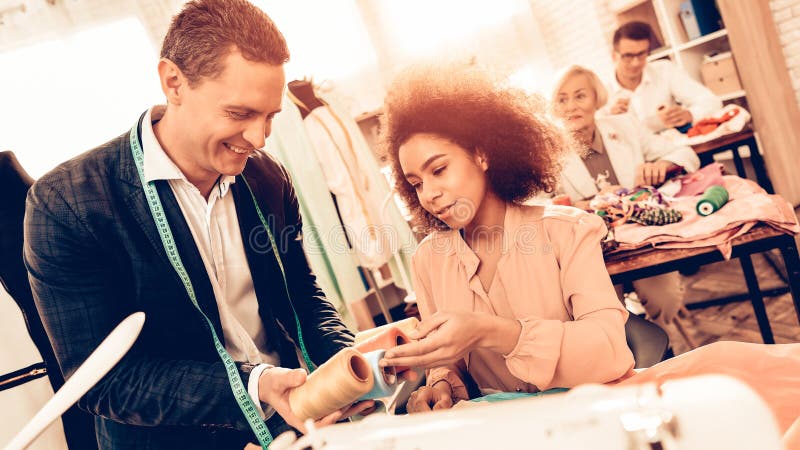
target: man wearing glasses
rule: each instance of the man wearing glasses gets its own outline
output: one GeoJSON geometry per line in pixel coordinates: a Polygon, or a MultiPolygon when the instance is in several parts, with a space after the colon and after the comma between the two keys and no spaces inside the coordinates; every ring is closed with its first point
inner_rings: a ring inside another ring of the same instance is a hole
{"type": "Polygon", "coordinates": [[[654,133],[673,127],[682,128],[715,112],[722,107],[721,101],[707,88],[693,79],[685,72],[666,59],[655,61],[648,63],[647,58],[655,40],[653,32],[648,24],[641,22],[629,22],[618,28],[613,35],[615,76],[610,85],[610,100],[604,111],[608,114],[620,114],[630,111],[654,133]]]}

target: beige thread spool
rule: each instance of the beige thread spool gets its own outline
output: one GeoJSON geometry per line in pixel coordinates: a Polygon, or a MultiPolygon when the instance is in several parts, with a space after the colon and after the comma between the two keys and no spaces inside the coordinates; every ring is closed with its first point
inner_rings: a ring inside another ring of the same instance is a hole
{"type": "Polygon", "coordinates": [[[403,331],[406,335],[415,330],[419,323],[419,320],[414,317],[405,319],[378,327],[360,332],[355,335],[354,345],[357,345],[373,336],[374,336],[382,332],[391,327],[396,327],[403,331]]]}
{"type": "Polygon", "coordinates": [[[289,402],[293,413],[300,419],[304,421],[309,418],[317,420],[340,409],[353,403],[371,390],[374,384],[374,378],[369,363],[360,352],[352,348],[345,348],[339,352],[308,376],[306,383],[292,390],[289,394],[289,402]]]}

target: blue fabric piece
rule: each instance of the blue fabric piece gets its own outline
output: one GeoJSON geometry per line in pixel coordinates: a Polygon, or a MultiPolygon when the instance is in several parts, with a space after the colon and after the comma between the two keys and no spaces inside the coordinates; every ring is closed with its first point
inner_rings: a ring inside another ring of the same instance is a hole
{"type": "Polygon", "coordinates": [[[509,400],[513,400],[523,398],[536,397],[567,392],[569,388],[554,388],[549,390],[532,393],[520,392],[503,392],[492,394],[469,400],[472,402],[497,402],[509,400]]]}

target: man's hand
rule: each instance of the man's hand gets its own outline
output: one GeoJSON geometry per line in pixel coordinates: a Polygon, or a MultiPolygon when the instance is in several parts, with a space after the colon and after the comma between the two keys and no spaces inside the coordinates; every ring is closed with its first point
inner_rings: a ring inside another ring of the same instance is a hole
{"type": "MultiPolygon", "coordinates": [[[[259,380],[259,396],[261,401],[273,407],[276,411],[289,425],[302,432],[306,432],[303,422],[292,412],[289,400],[289,394],[291,390],[305,383],[307,376],[303,369],[290,369],[279,367],[273,367],[263,371],[259,380]]],[[[374,407],[374,401],[364,401],[347,406],[324,417],[315,422],[316,427],[326,426],[353,415],[361,413],[374,407]]]]}
{"type": "Polygon", "coordinates": [[[693,119],[691,112],[684,108],[676,105],[668,106],[661,105],[658,109],[657,113],[660,120],[661,120],[665,127],[669,128],[674,127],[679,127],[688,123],[692,123],[693,119]]]}
{"type": "Polygon", "coordinates": [[[618,98],[616,102],[611,107],[609,111],[612,115],[622,114],[627,112],[629,108],[630,98],[622,98],[618,98]]]}
{"type": "Polygon", "coordinates": [[[670,161],[664,160],[659,160],[654,162],[647,162],[642,164],[637,168],[634,182],[634,186],[657,186],[665,181],[667,172],[674,167],[678,167],[670,161]]]}
{"type": "Polygon", "coordinates": [[[453,404],[452,393],[452,389],[446,381],[443,380],[436,383],[432,386],[423,386],[412,393],[408,400],[406,408],[409,413],[415,413],[452,408],[453,404]]]}

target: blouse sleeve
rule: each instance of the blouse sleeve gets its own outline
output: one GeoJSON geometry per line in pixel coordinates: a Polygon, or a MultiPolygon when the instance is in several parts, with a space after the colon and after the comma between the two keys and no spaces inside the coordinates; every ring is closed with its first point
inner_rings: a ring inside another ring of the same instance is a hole
{"type": "MultiPolygon", "coordinates": [[[[420,246],[415,254],[412,258],[412,282],[417,298],[417,305],[419,309],[422,321],[433,315],[437,310],[430,292],[430,280],[431,268],[426,265],[423,261],[425,260],[424,253],[428,246],[420,246]]],[[[454,366],[448,366],[429,369],[426,374],[426,385],[431,386],[440,381],[446,381],[450,386],[453,393],[453,398],[454,402],[469,399],[468,391],[459,370],[454,366]]]]}
{"type": "Polygon", "coordinates": [[[620,378],[632,369],[634,361],[626,342],[624,326],[628,314],[617,297],[604,264],[600,243],[607,231],[601,217],[584,213],[568,227],[563,226],[563,222],[548,230],[559,265],[563,298],[573,320],[567,322],[530,317],[519,318],[523,328],[516,346],[506,357],[507,368],[514,376],[543,390],[556,387],[571,387],[584,383],[606,383],[620,378]]]}

